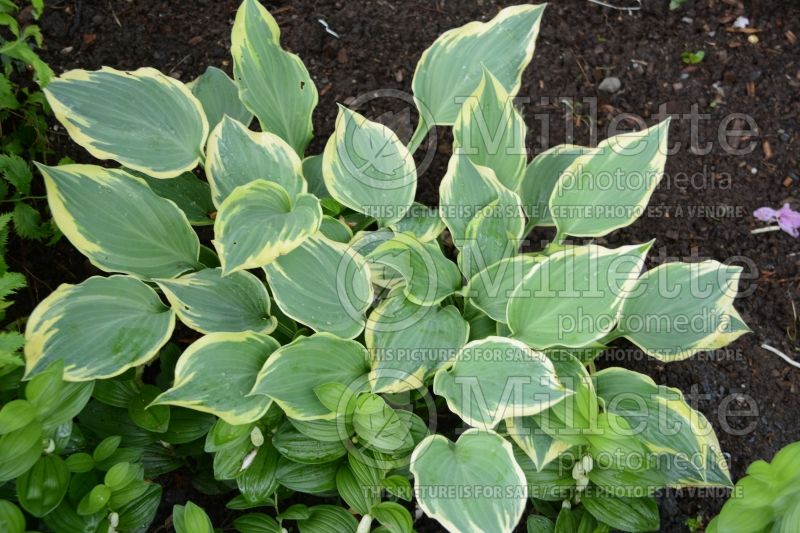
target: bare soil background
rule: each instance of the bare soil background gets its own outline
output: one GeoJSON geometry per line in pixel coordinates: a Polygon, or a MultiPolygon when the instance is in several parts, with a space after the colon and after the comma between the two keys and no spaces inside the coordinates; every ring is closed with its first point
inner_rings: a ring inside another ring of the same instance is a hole
{"type": "MultiPolygon", "coordinates": [[[[798,301],[800,242],[782,232],[751,234],[750,230],[764,225],[751,218],[753,209],[790,202],[797,209],[800,179],[800,4],[789,0],[687,0],[683,8],[670,12],[667,0],[645,0],[641,10],[628,12],[606,8],[583,0],[553,0],[545,12],[534,58],[523,78],[520,104],[530,131],[527,142],[531,157],[551,146],[567,142],[587,144],[606,138],[610,123],[622,130],[636,125],[625,113],[643,117],[650,126],[663,114],[706,114],[698,120],[699,143],[691,149],[691,119],[675,116],[670,131],[670,144],[681,143],[681,148],[668,158],[666,176],[650,201],[651,209],[635,224],[598,241],[613,246],[657,239],[648,266],[670,259],[711,258],[732,261],[745,267],[737,308],[753,331],[721,352],[666,365],[647,358],[628,345],[601,359],[601,366],[615,364],[646,373],[659,383],[681,388],[714,425],[737,480],[754,459],[770,459],[782,446],[800,439],[800,372],[760,347],[765,342],[792,356],[800,350],[793,304],[798,301]],[[730,31],[735,17],[748,16],[759,42],[751,44],[746,33],[730,31]],[[688,68],[681,60],[682,52],[705,50],[703,62],[688,68]],[[598,90],[605,77],[618,77],[622,87],[614,94],[598,90]],[[742,156],[726,153],[722,140],[737,148],[754,148],[742,156]],[[751,116],[758,127],[752,129],[743,118],[725,118],[735,112],[751,116]],[[728,135],[732,129],[750,130],[743,135],[728,135]],[[712,143],[708,154],[697,153],[706,143],[712,143]],[[596,99],[596,123],[590,99],[596,99]]],[[[308,153],[319,153],[333,128],[337,102],[355,105],[368,117],[389,120],[405,135],[415,119],[406,100],[384,96],[368,97],[372,91],[394,89],[410,95],[413,72],[421,53],[444,31],[473,20],[488,20],[509,3],[486,0],[345,2],[342,0],[265,2],[281,26],[283,46],[302,57],[321,95],[313,122],[317,136],[308,153]],[[326,32],[319,20],[325,19],[338,38],[326,32]]],[[[210,64],[230,72],[230,32],[238,0],[50,0],[41,23],[47,48],[43,55],[57,73],[73,68],[95,69],[105,65],[128,70],[150,65],[188,83],[210,64]]],[[[29,277],[30,287],[17,298],[16,314],[26,314],[61,282],[76,283],[98,272],[63,239],[55,248],[14,240],[10,248],[10,265],[29,277]]],[[[662,531],[686,531],[686,518],[716,514],[724,498],[670,493],[661,498],[662,531]]],[[[434,205],[450,148],[446,131],[432,145],[433,160],[420,175],[418,200],[434,205]]],[[[222,503],[188,492],[184,484],[167,480],[162,514],[189,495],[231,524],[222,503]]],[[[52,132],[53,160],[65,154],[82,163],[92,159],[58,128],[52,132]]],[[[417,522],[419,531],[441,530],[435,523],[417,522]]],[[[551,236],[546,230],[533,233],[535,239],[551,236]]]]}

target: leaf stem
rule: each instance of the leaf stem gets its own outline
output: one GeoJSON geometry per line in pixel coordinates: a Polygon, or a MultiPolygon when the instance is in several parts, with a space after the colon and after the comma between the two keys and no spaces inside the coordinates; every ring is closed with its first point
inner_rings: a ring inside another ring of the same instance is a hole
{"type": "Polygon", "coordinates": [[[409,142],[408,147],[409,152],[413,155],[419,147],[429,132],[429,128],[421,115],[419,122],[409,142]]]}

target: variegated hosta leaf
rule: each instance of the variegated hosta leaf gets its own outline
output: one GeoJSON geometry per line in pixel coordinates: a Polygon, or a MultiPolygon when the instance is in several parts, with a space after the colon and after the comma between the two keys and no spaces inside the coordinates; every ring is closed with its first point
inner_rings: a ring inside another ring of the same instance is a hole
{"type": "Polygon", "coordinates": [[[144,364],[152,358],[171,336],[174,326],[174,313],[162,303],[155,291],[139,280],[126,276],[112,276],[107,278],[92,277],[77,285],[63,284],[35,308],[27,323],[25,337],[26,378],[38,374],[54,361],[64,360],[64,379],[68,381],[86,381],[113,377],[130,368],[144,364]]]}
{"type": "Polygon", "coordinates": [[[396,233],[400,233],[409,232],[422,242],[428,242],[437,239],[441,234],[445,228],[444,223],[439,215],[437,208],[432,208],[414,201],[409,210],[401,220],[400,220],[388,226],[396,233]]]}
{"type": "Polygon", "coordinates": [[[265,334],[270,333],[276,328],[276,319],[270,315],[270,298],[265,286],[258,278],[247,272],[237,272],[224,277],[220,268],[209,268],[174,279],[163,279],[155,280],[164,293],[181,321],[191,328],[202,333],[250,331],[265,334]]]}
{"type": "Polygon", "coordinates": [[[209,217],[216,209],[211,198],[210,188],[208,183],[198,178],[191,172],[185,172],[175,178],[165,179],[158,179],[134,170],[129,170],[130,174],[145,180],[148,186],[159,196],[173,201],[185,214],[191,224],[197,226],[212,225],[214,221],[209,217]]]}
{"type": "Polygon", "coordinates": [[[404,295],[413,303],[420,305],[432,305],[438,303],[461,288],[461,275],[456,265],[444,256],[437,242],[421,243],[410,233],[402,233],[381,244],[367,256],[370,263],[378,263],[391,268],[398,272],[404,281],[404,295]]]}
{"type": "Polygon", "coordinates": [[[288,254],[280,257],[264,268],[275,302],[287,316],[316,330],[333,333],[344,338],[353,338],[360,334],[365,324],[365,313],[373,298],[369,267],[364,259],[348,246],[328,239],[318,233],[304,241],[300,246],[288,254]]]}
{"type": "Polygon", "coordinates": [[[552,363],[543,353],[533,351],[521,342],[503,337],[490,336],[485,339],[468,343],[459,351],[450,367],[441,368],[436,374],[433,386],[434,393],[447,399],[449,409],[470,425],[482,429],[493,429],[502,419],[534,415],[558,403],[571,393],[559,383],[552,363]]]}
{"type": "Polygon", "coordinates": [[[563,171],[549,200],[550,213],[560,234],[582,237],[598,237],[630,224],[642,215],[653,191],[662,178],[667,154],[667,136],[669,123],[668,119],[646,130],[618,135],[605,140],[594,149],[587,150],[563,171]]]}
{"type": "Polygon", "coordinates": [[[224,274],[246,269],[261,267],[271,263],[280,256],[287,254],[299,246],[304,240],[318,231],[322,218],[322,212],[319,201],[315,196],[306,193],[290,196],[282,186],[269,181],[260,179],[238,187],[222,202],[215,223],[215,236],[214,245],[218,251],[224,274]]]}
{"type": "MultiPolygon", "coordinates": [[[[350,242],[350,246],[360,255],[365,258],[369,258],[369,255],[384,243],[391,240],[396,235],[393,231],[387,228],[381,228],[374,231],[360,231],[356,233],[350,242]]],[[[403,278],[398,271],[390,266],[377,262],[370,262],[370,272],[371,282],[375,285],[385,288],[391,288],[403,283],[403,278]]]]}
{"type": "Polygon", "coordinates": [[[470,280],[465,290],[465,296],[469,297],[469,302],[497,322],[506,323],[506,312],[507,304],[514,290],[537,263],[546,260],[545,256],[520,255],[515,257],[501,260],[474,275],[470,280]]]}
{"type": "Polygon", "coordinates": [[[572,247],[549,256],[545,261],[538,263],[515,289],[507,305],[508,324],[514,337],[535,348],[542,349],[555,346],[572,347],[582,347],[600,339],[612,330],[616,324],[622,302],[635,283],[652,242],[610,249],[594,245],[572,247]]]}
{"type": "Polygon", "coordinates": [[[383,453],[395,453],[410,452],[414,445],[414,441],[405,418],[401,418],[397,412],[387,404],[385,400],[377,394],[366,393],[361,395],[355,400],[352,418],[353,427],[360,441],[368,448],[383,453]]]}
{"type": "Polygon", "coordinates": [[[374,122],[340,105],[334,134],[330,138],[324,150],[322,171],[327,190],[339,203],[381,221],[384,225],[394,223],[402,219],[410,208],[415,196],[417,176],[413,158],[405,146],[391,129],[379,123],[374,122]]]}
{"type": "Polygon", "coordinates": [[[144,181],[121,170],[104,168],[91,165],[68,165],[53,167],[37,164],[45,179],[49,204],[58,227],[76,248],[89,258],[92,264],[105,271],[127,273],[146,278],[171,278],[187,271],[202,268],[199,262],[199,240],[184,214],[174,203],[159,196],[150,189],[144,181]]]}
{"type": "Polygon", "coordinates": [[[698,263],[667,263],[647,272],[640,277],[623,304],[617,330],[653,357],[665,362],[685,359],[700,351],[722,348],[749,330],[733,306],[742,267],[724,265],[715,261],[705,261],[698,263]]]}
{"type": "Polygon", "coordinates": [[[401,288],[393,290],[387,298],[376,307],[369,317],[365,331],[365,344],[372,358],[372,369],[370,377],[373,393],[392,393],[420,389],[423,385],[423,380],[440,367],[452,360],[459,349],[467,342],[469,327],[455,306],[421,306],[411,302],[404,295],[401,288]]]}
{"type": "Polygon", "coordinates": [[[572,163],[579,156],[592,149],[570,144],[555,146],[537,155],[526,168],[519,192],[526,215],[532,225],[545,226],[551,226],[555,224],[549,210],[549,201],[555,187],[561,175],[572,163]]]}
{"type": "Polygon", "coordinates": [[[527,160],[525,144],[526,126],[522,117],[513,105],[513,100],[501,83],[484,66],[482,78],[472,94],[464,101],[453,129],[454,148],[457,153],[467,155],[473,163],[492,169],[500,182],[510,190],[515,191],[519,188],[527,160]]]}
{"type": "Polygon", "coordinates": [[[533,57],[535,43],[545,4],[512,6],[502,10],[489,22],[472,22],[444,33],[423,53],[417,65],[412,84],[415,99],[421,115],[430,124],[452,125],[456,120],[463,99],[473,93],[481,79],[483,66],[493,74],[509,95],[515,95],[519,89],[522,72],[533,57]]]}
{"type": "Polygon", "coordinates": [[[478,532],[511,533],[521,517],[527,501],[527,484],[525,475],[515,460],[511,445],[495,432],[470,429],[461,435],[455,443],[440,435],[429,436],[417,446],[412,456],[410,468],[415,478],[415,495],[425,513],[436,520],[449,531],[455,533],[473,533],[478,532]]]}
{"type": "Polygon", "coordinates": [[[231,37],[231,51],[234,62],[234,75],[239,87],[241,101],[258,117],[262,131],[268,131],[282,137],[301,157],[312,136],[312,113],[317,104],[318,96],[316,88],[300,58],[294,54],[284,51],[280,45],[280,30],[274,19],[257,0],[244,0],[237,12],[231,37]]]}
{"type": "Polygon", "coordinates": [[[206,174],[211,188],[213,201],[218,208],[228,196],[238,187],[260,179],[273,182],[283,187],[293,200],[300,193],[306,192],[306,184],[302,176],[302,164],[300,159],[288,144],[278,136],[267,132],[253,132],[237,121],[229,117],[225,117],[210,134],[207,149],[206,174]]]}
{"type": "Polygon", "coordinates": [[[497,179],[492,170],[486,167],[477,166],[465,155],[454,154],[449,161],[447,171],[440,184],[439,213],[450,232],[456,246],[461,246],[466,236],[468,225],[483,208],[500,198],[501,193],[506,189],[497,179]]]}
{"type": "Polygon", "coordinates": [[[212,414],[232,425],[247,424],[259,419],[267,412],[272,399],[259,395],[249,396],[260,370],[268,358],[281,346],[271,337],[251,332],[233,333],[211,333],[192,343],[180,357],[175,368],[174,385],[155,399],[150,405],[174,405],[212,414]]]}
{"type": "Polygon", "coordinates": [[[323,216],[320,224],[319,231],[326,237],[331,240],[345,244],[349,243],[353,236],[352,230],[350,228],[346,223],[339,219],[328,216],[323,216]]]}
{"type": "Polygon", "coordinates": [[[320,154],[305,157],[302,162],[303,175],[307,183],[308,191],[321,199],[331,199],[324,182],[322,167],[323,163],[323,156],[320,154]]]}
{"type": "Polygon", "coordinates": [[[366,375],[369,371],[369,354],[361,344],[355,341],[342,339],[327,333],[319,333],[308,337],[301,337],[289,344],[282,347],[269,358],[259,373],[251,394],[256,395],[266,395],[276,402],[291,419],[302,420],[331,419],[337,415],[322,404],[315,392],[315,388],[328,383],[338,383],[343,385],[363,388],[366,384],[366,375]]]}
{"type": "Polygon", "coordinates": [[[608,411],[627,420],[631,427],[636,429],[636,436],[653,454],[670,456],[670,460],[664,462],[672,467],[665,470],[671,486],[703,485],[731,486],[729,470],[713,428],[703,414],[691,408],[680,390],[658,385],[646,375],[620,368],[608,368],[595,374],[597,393],[604,401],[608,411]]]}
{"type": "Polygon", "coordinates": [[[226,115],[247,126],[253,120],[253,114],[242,103],[239,98],[239,90],[235,82],[229,78],[225,72],[213,66],[209,66],[204,73],[187,85],[201,104],[208,122],[210,130],[213,130],[216,126],[226,115]]]}
{"type": "Polygon", "coordinates": [[[506,419],[506,427],[509,435],[521,450],[525,452],[533,463],[537,471],[541,470],[571,448],[572,444],[553,437],[541,429],[537,423],[535,417],[529,416],[523,416],[506,419]]]}
{"type": "Polygon", "coordinates": [[[516,253],[522,239],[525,226],[525,219],[518,196],[509,190],[501,189],[498,198],[479,211],[467,226],[464,240],[461,245],[458,260],[459,267],[467,279],[491,265],[501,260],[513,257],[516,253]]]}
{"type": "Polygon", "coordinates": [[[195,167],[201,159],[209,127],[201,105],[184,84],[151,68],[141,68],[132,72],[123,72],[104,66],[100,71],[72,70],[52,81],[44,90],[55,116],[67,130],[71,138],[98,159],[112,159],[128,167],[145,173],[156,178],[171,178],[195,167]]]}

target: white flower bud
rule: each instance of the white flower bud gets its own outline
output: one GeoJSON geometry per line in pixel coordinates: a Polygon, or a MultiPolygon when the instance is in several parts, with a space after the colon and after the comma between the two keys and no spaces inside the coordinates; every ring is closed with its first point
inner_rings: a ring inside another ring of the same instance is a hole
{"type": "Polygon", "coordinates": [[[593,460],[592,456],[587,454],[587,455],[583,456],[581,463],[583,469],[586,474],[587,472],[587,474],[592,471],[593,467],[593,460]]]}
{"type": "Polygon", "coordinates": [[[250,439],[252,444],[257,448],[264,444],[264,437],[260,429],[256,425],[252,430],[250,434],[250,439]]]}
{"type": "Polygon", "coordinates": [[[242,465],[240,470],[243,471],[250,467],[254,460],[259,450],[256,448],[246,455],[243,460],[242,465]]]}

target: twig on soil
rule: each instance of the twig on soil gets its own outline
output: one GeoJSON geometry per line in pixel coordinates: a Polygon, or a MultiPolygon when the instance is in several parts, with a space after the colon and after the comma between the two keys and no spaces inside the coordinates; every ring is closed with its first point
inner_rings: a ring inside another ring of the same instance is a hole
{"type": "Polygon", "coordinates": [[[116,23],[119,27],[122,27],[121,21],[119,19],[110,1],[109,1],[108,5],[114,19],[116,23]]]}
{"type": "Polygon", "coordinates": [[[751,230],[751,234],[756,234],[768,232],[777,231],[781,229],[780,226],[774,225],[776,226],[768,226],[751,230]]]}
{"type": "Polygon", "coordinates": [[[605,7],[617,10],[626,11],[630,12],[635,11],[641,10],[641,5],[634,7],[622,7],[613,5],[605,2],[601,0],[588,0],[589,2],[605,7]]]}
{"type": "Polygon", "coordinates": [[[794,367],[800,368],[800,362],[796,361],[785,354],[779,350],[765,343],[760,345],[762,346],[760,347],[777,355],[783,359],[789,364],[794,367]]]}

